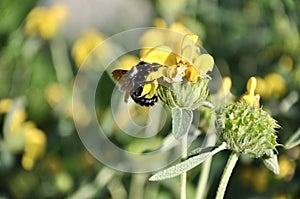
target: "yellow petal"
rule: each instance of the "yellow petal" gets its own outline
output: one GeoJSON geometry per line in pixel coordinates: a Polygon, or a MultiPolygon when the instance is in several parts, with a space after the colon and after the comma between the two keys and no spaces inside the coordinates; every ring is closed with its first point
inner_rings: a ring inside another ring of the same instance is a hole
{"type": "Polygon", "coordinates": [[[214,60],[212,56],[208,54],[204,54],[200,55],[193,63],[196,68],[197,68],[200,73],[204,75],[205,74],[209,71],[212,71],[213,69],[214,64],[214,60]]]}
{"type": "Polygon", "coordinates": [[[271,91],[272,96],[276,98],[278,98],[285,94],[287,89],[286,86],[286,82],[284,78],[280,75],[276,73],[273,72],[266,75],[264,79],[265,79],[266,83],[271,91]]]}
{"type": "Polygon", "coordinates": [[[270,97],[271,95],[271,90],[269,86],[268,86],[266,81],[262,78],[260,77],[256,77],[257,82],[257,86],[255,90],[255,93],[258,93],[261,97],[266,99],[270,97]]]}
{"type": "Polygon", "coordinates": [[[259,95],[254,93],[256,88],[257,82],[256,78],[254,77],[252,77],[248,80],[247,85],[247,90],[246,94],[244,94],[241,98],[242,100],[248,104],[255,105],[253,106],[259,107],[259,103],[260,97],[259,95]]]}
{"type": "Polygon", "coordinates": [[[226,77],[223,78],[222,83],[222,87],[219,89],[218,94],[219,96],[223,96],[224,97],[228,95],[230,91],[232,84],[231,78],[226,76],[226,77]]]}
{"type": "Polygon", "coordinates": [[[173,53],[171,49],[165,46],[161,47],[159,47],[151,49],[145,56],[141,58],[141,62],[142,61],[149,63],[157,63],[166,66],[171,66],[176,64],[177,58],[176,60],[176,55],[173,53]]]}
{"type": "Polygon", "coordinates": [[[142,47],[147,48],[154,48],[160,45],[166,44],[165,43],[165,35],[164,31],[157,29],[150,29],[150,30],[144,33],[140,40],[140,43],[142,47]]]}
{"type": "Polygon", "coordinates": [[[257,82],[255,77],[252,77],[248,80],[247,85],[247,90],[250,95],[254,95],[255,90],[256,88],[257,82]]]}
{"type": "Polygon", "coordinates": [[[167,28],[167,25],[165,21],[161,18],[156,18],[153,23],[154,26],[158,28],[167,28]]]}
{"type": "Polygon", "coordinates": [[[156,83],[151,83],[151,90],[150,91],[145,97],[149,99],[153,97],[155,94],[158,87],[158,84],[156,83]]]}
{"type": "MultiPolygon", "coordinates": [[[[34,127],[30,128],[31,127],[27,127],[25,133],[25,147],[23,156],[22,160],[22,164],[23,168],[28,170],[32,169],[36,160],[42,156],[46,147],[46,140],[47,140],[46,136],[44,132],[34,127]]],[[[31,124],[28,125],[31,126],[31,124]]]]}
{"type": "Polygon", "coordinates": [[[86,59],[94,49],[96,50],[90,55],[94,55],[100,58],[100,57],[104,57],[108,55],[110,51],[110,47],[106,42],[102,43],[105,40],[105,36],[96,30],[90,29],[82,33],[78,39],[75,42],[72,47],[71,54],[72,56],[75,61],[76,66],[79,68],[86,59]],[[101,48],[96,48],[102,42],[101,48]]]}
{"type": "Polygon", "coordinates": [[[154,82],[150,84],[146,84],[143,86],[143,90],[141,94],[141,96],[142,96],[146,95],[144,96],[149,99],[153,97],[155,95],[158,85],[157,81],[154,81],[154,82]]]}
{"type": "Polygon", "coordinates": [[[198,36],[193,34],[187,34],[183,39],[181,46],[181,56],[185,59],[191,62],[193,62],[192,61],[194,57],[197,52],[197,46],[198,36]]]}
{"type": "Polygon", "coordinates": [[[129,70],[134,66],[138,64],[140,60],[138,59],[139,58],[133,55],[128,55],[130,54],[126,55],[120,58],[119,63],[120,61],[120,65],[121,67],[118,66],[118,68],[120,68],[124,70],[129,70]]]}
{"type": "Polygon", "coordinates": [[[143,96],[149,93],[150,92],[152,87],[151,84],[145,84],[143,87],[143,92],[142,90],[141,96],[143,96]]]}
{"type": "Polygon", "coordinates": [[[185,73],[186,73],[185,78],[186,76],[187,81],[192,82],[196,82],[199,76],[199,72],[193,67],[188,67],[185,73]]]}
{"type": "Polygon", "coordinates": [[[242,99],[245,103],[256,106],[257,107],[259,107],[259,103],[260,97],[258,94],[253,96],[251,95],[246,94],[242,96],[242,99]]]}
{"type": "Polygon", "coordinates": [[[191,31],[185,27],[182,23],[176,22],[174,23],[172,23],[169,28],[170,30],[178,32],[184,34],[191,34],[191,31]]]}

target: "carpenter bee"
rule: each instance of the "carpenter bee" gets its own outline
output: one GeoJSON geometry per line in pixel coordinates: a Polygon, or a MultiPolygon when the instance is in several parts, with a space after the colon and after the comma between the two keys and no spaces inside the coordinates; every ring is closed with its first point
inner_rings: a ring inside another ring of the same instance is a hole
{"type": "Polygon", "coordinates": [[[151,98],[147,97],[147,94],[143,95],[142,96],[143,87],[145,84],[149,84],[155,81],[155,79],[149,80],[147,80],[147,77],[151,74],[149,73],[157,72],[161,66],[160,64],[155,64],[157,63],[150,64],[142,61],[137,64],[137,65],[133,66],[130,70],[123,70],[119,69],[112,71],[112,75],[115,80],[117,80],[120,85],[120,90],[125,92],[124,101],[128,102],[129,95],[137,104],[138,104],[142,106],[152,106],[158,101],[158,97],[154,94],[151,98]]]}

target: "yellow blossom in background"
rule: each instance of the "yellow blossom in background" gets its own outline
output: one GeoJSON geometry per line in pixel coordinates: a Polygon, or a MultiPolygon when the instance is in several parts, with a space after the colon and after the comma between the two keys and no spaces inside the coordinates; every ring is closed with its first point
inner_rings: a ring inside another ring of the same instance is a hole
{"type": "Polygon", "coordinates": [[[218,95],[222,97],[225,97],[230,94],[230,90],[232,85],[232,82],[230,77],[227,76],[223,78],[222,81],[222,85],[218,91],[218,95]]]}
{"type": "Polygon", "coordinates": [[[277,73],[270,73],[266,75],[265,78],[264,78],[267,83],[268,87],[272,92],[271,95],[276,98],[278,98],[282,96],[286,93],[286,84],[285,80],[282,76],[277,73]]]}
{"type": "Polygon", "coordinates": [[[77,39],[73,45],[71,53],[77,67],[79,68],[94,49],[96,49],[95,55],[100,58],[108,55],[110,50],[110,46],[105,43],[101,44],[101,48],[95,48],[105,40],[105,36],[96,30],[90,29],[82,33],[82,35],[77,39]]]}
{"type": "Polygon", "coordinates": [[[265,99],[272,98],[279,98],[283,96],[286,93],[287,89],[286,82],[284,78],[280,75],[277,73],[268,73],[264,78],[258,77],[257,78],[258,81],[256,90],[255,90],[261,97],[265,99]]]}
{"type": "Polygon", "coordinates": [[[36,127],[34,123],[30,121],[26,121],[27,114],[26,114],[23,100],[20,99],[15,101],[11,101],[10,104],[11,107],[5,118],[3,132],[3,141],[1,140],[8,151],[12,153],[18,153],[24,150],[22,161],[22,165],[24,169],[28,170],[32,169],[34,165],[36,160],[41,157],[45,149],[46,143],[46,137],[45,133],[36,127]]]}
{"type": "Polygon", "coordinates": [[[48,86],[45,91],[45,97],[47,101],[50,106],[69,118],[73,118],[72,103],[70,92],[68,92],[68,88],[62,85],[57,83],[53,83],[48,86]]]}
{"type": "Polygon", "coordinates": [[[45,93],[46,100],[47,100],[51,107],[55,107],[59,102],[63,101],[66,96],[66,89],[61,85],[57,83],[53,83],[46,88],[45,93]]]}
{"type": "Polygon", "coordinates": [[[167,23],[165,22],[166,21],[161,18],[156,18],[155,20],[154,18],[153,24],[155,27],[160,28],[167,28],[167,23]]]}
{"type": "Polygon", "coordinates": [[[295,161],[289,160],[285,155],[281,155],[279,158],[279,162],[280,172],[278,176],[277,177],[284,180],[289,181],[293,178],[295,172],[296,166],[296,165],[295,161]]]}
{"type": "Polygon", "coordinates": [[[256,192],[261,192],[265,191],[268,187],[269,181],[269,175],[270,175],[268,170],[267,169],[263,167],[264,168],[254,169],[251,180],[252,182],[251,184],[253,188],[256,192]]]}
{"type": "Polygon", "coordinates": [[[276,195],[271,198],[273,199],[291,199],[293,198],[289,195],[284,193],[279,193],[281,194],[276,194],[276,195]]]}
{"type": "Polygon", "coordinates": [[[5,98],[7,99],[1,99],[0,102],[0,114],[3,114],[9,112],[10,107],[11,108],[13,101],[14,100],[9,99],[5,98]]]}
{"type": "Polygon", "coordinates": [[[265,80],[263,79],[265,78],[257,77],[256,78],[257,82],[257,86],[255,90],[255,92],[259,94],[262,98],[266,99],[270,97],[271,95],[271,90],[269,89],[267,84],[265,80]]]}
{"type": "MultiPolygon", "coordinates": [[[[188,34],[192,34],[192,31],[190,30],[181,23],[179,22],[175,22],[171,24],[170,23],[169,29],[176,32],[180,33],[184,35],[188,34]]],[[[201,42],[200,39],[199,42],[201,42]]]]}
{"type": "MultiPolygon", "coordinates": [[[[158,28],[156,29],[151,29],[145,32],[140,39],[140,43],[143,49],[141,55],[144,56],[147,52],[149,50],[156,47],[166,46],[170,47],[175,54],[180,54],[181,44],[181,43],[177,41],[181,41],[183,36],[187,34],[192,34],[192,31],[185,27],[182,23],[178,22],[173,23],[168,27],[166,23],[163,19],[159,18],[158,18],[154,20],[154,26],[158,28]]],[[[199,39],[199,44],[203,43],[199,39]]]]}
{"type": "Polygon", "coordinates": [[[251,186],[256,192],[261,192],[265,191],[268,187],[269,181],[269,173],[267,169],[263,168],[255,168],[248,166],[246,166],[241,169],[241,173],[240,176],[244,183],[251,186]]]}
{"type": "Polygon", "coordinates": [[[257,107],[259,107],[260,104],[259,99],[260,101],[260,96],[257,94],[255,94],[255,90],[257,85],[257,81],[255,77],[252,77],[248,80],[247,85],[247,90],[245,94],[241,97],[241,100],[247,103],[248,104],[253,105],[257,107]]]}
{"type": "Polygon", "coordinates": [[[9,111],[5,117],[5,119],[3,131],[3,141],[7,149],[12,152],[18,152],[22,150],[24,146],[24,136],[23,129],[24,123],[26,119],[26,113],[24,107],[15,104],[17,103],[15,101],[10,112],[9,111]]]}
{"type": "Polygon", "coordinates": [[[133,66],[139,63],[140,61],[138,57],[133,55],[128,54],[123,56],[119,59],[119,62],[120,66],[115,66],[118,68],[125,70],[130,70],[132,67],[133,66]]]}
{"type": "Polygon", "coordinates": [[[66,5],[60,4],[56,4],[58,5],[52,5],[54,6],[48,8],[46,7],[37,7],[32,10],[31,10],[26,19],[25,27],[25,31],[27,35],[32,36],[39,36],[42,38],[47,40],[53,38],[57,33],[59,29],[68,16],[68,8],[66,5]]]}
{"type": "Polygon", "coordinates": [[[25,126],[24,127],[25,141],[24,152],[22,158],[22,164],[23,168],[27,170],[31,170],[33,167],[37,159],[41,157],[44,153],[46,146],[47,139],[45,133],[42,131],[36,128],[34,124],[30,122],[26,122],[25,126]]]}
{"type": "Polygon", "coordinates": [[[291,56],[287,55],[282,55],[280,58],[279,62],[279,66],[287,72],[289,72],[293,69],[294,63],[294,62],[291,56]]]}
{"type": "Polygon", "coordinates": [[[27,116],[26,117],[26,113],[24,109],[22,108],[15,110],[11,118],[10,119],[9,131],[13,134],[17,134],[19,130],[20,129],[22,124],[25,120],[27,116]]]}

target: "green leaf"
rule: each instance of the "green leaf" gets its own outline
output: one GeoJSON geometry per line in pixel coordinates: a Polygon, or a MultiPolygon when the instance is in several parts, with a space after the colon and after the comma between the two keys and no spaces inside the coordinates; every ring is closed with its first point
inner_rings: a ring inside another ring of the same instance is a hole
{"type": "Polygon", "coordinates": [[[226,143],[224,142],[223,144],[211,151],[208,151],[204,149],[202,151],[199,155],[192,157],[182,162],[170,167],[151,176],[149,180],[152,181],[158,181],[163,180],[177,176],[192,169],[200,164],[210,157],[219,152],[225,149],[226,149],[226,143]]]}
{"type": "Polygon", "coordinates": [[[276,175],[280,174],[279,173],[279,166],[278,162],[277,155],[275,155],[273,151],[273,154],[271,157],[270,157],[263,160],[266,167],[270,170],[276,175]]]}
{"type": "Polygon", "coordinates": [[[203,148],[199,147],[190,152],[188,156],[190,157],[193,156],[197,155],[201,153],[210,152],[208,151],[212,151],[217,147],[211,147],[203,148]]]}
{"type": "Polygon", "coordinates": [[[287,141],[285,145],[284,145],[286,149],[289,149],[294,147],[300,144],[300,127],[293,135],[293,137],[292,135],[288,141],[287,141]]]}
{"type": "Polygon", "coordinates": [[[193,117],[193,113],[192,110],[185,109],[179,108],[172,108],[172,132],[175,138],[178,139],[182,136],[186,134],[189,130],[192,122],[193,117]]]}

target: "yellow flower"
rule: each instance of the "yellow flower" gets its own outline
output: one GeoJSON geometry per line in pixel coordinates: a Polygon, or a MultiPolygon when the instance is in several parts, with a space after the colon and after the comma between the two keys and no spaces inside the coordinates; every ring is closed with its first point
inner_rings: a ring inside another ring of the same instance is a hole
{"type": "Polygon", "coordinates": [[[18,152],[22,150],[24,146],[24,138],[23,129],[24,123],[26,119],[26,113],[24,107],[20,106],[19,105],[18,103],[14,103],[12,108],[10,112],[6,115],[5,123],[4,124],[3,133],[4,143],[8,150],[12,152],[18,152]]]}
{"type": "MultiPolygon", "coordinates": [[[[72,52],[71,53],[76,65],[78,68],[82,65],[85,60],[96,47],[105,40],[105,36],[95,30],[91,29],[90,30],[86,30],[75,42],[72,48],[72,52]]],[[[101,47],[102,48],[97,48],[96,53],[95,55],[99,58],[100,56],[100,58],[104,57],[108,55],[110,50],[109,46],[107,44],[103,43],[101,47]]]]}
{"type": "MultiPolygon", "coordinates": [[[[163,29],[152,29],[148,31],[142,36],[140,41],[142,46],[142,49],[140,53],[140,58],[141,64],[139,65],[135,64],[131,66],[146,66],[147,72],[146,74],[141,74],[139,70],[135,71],[131,71],[133,75],[132,80],[136,77],[145,78],[140,86],[142,86],[142,91],[138,95],[142,97],[141,99],[145,100],[144,98],[151,100],[157,99],[155,95],[160,83],[172,84],[173,83],[178,83],[176,87],[178,92],[183,84],[187,82],[193,84],[201,84],[204,89],[203,92],[196,89],[197,86],[188,85],[185,89],[188,92],[197,92],[194,97],[196,98],[190,102],[188,106],[190,108],[194,108],[202,103],[203,99],[206,95],[206,89],[208,77],[206,72],[212,71],[214,64],[214,59],[208,54],[202,54],[200,47],[200,43],[198,36],[192,33],[179,23],[177,23],[170,26],[169,30],[163,29]],[[203,93],[205,94],[203,97],[199,95],[203,93]]],[[[158,18],[156,21],[157,26],[166,27],[165,22],[158,18]]],[[[129,93],[133,92],[131,87],[126,92],[125,101],[129,97],[129,93]]],[[[119,71],[115,71],[115,78],[124,71],[119,71]]],[[[185,107],[185,103],[182,103],[177,106],[185,107]]],[[[182,97],[180,101],[185,101],[182,97]]],[[[132,68],[136,70],[138,68],[132,68]]]]}
{"type": "Polygon", "coordinates": [[[272,92],[271,92],[273,97],[278,98],[279,98],[285,94],[286,92],[286,83],[283,77],[280,75],[276,73],[270,73],[266,75],[264,79],[266,81],[269,88],[272,92]]]}
{"type": "Polygon", "coordinates": [[[30,36],[35,36],[37,35],[46,40],[50,39],[54,37],[58,31],[60,27],[67,17],[68,13],[68,7],[65,5],[61,4],[57,4],[49,8],[43,7],[37,7],[32,10],[31,10],[26,19],[25,30],[26,34],[30,36]]]}
{"type": "Polygon", "coordinates": [[[214,64],[214,60],[211,55],[207,54],[201,54],[199,47],[200,42],[198,36],[193,34],[187,34],[182,36],[179,41],[173,40],[175,43],[172,44],[173,48],[168,46],[161,46],[149,49],[142,51],[141,61],[149,63],[157,63],[163,66],[155,73],[151,73],[145,81],[154,81],[151,83],[143,86],[143,91],[141,95],[146,95],[146,97],[151,98],[155,93],[158,87],[157,78],[163,77],[166,82],[170,83],[177,82],[181,82],[185,78],[189,82],[193,83],[197,82],[198,78],[206,78],[206,74],[208,71],[212,71],[214,64]],[[180,45],[180,51],[178,55],[174,50],[174,45],[176,49],[180,45]]]}
{"type": "Polygon", "coordinates": [[[24,129],[25,129],[25,144],[24,153],[22,157],[22,164],[23,168],[27,170],[31,170],[33,167],[37,159],[41,157],[44,153],[44,151],[46,147],[46,143],[47,139],[45,133],[42,131],[36,128],[34,124],[30,122],[26,122],[24,129]]]}
{"type": "Polygon", "coordinates": [[[46,99],[52,108],[53,107],[54,107],[59,103],[65,99],[66,95],[66,89],[61,85],[57,83],[55,83],[48,86],[45,91],[45,95],[46,99]]]}
{"type": "Polygon", "coordinates": [[[222,85],[218,91],[218,95],[222,97],[225,97],[229,95],[230,94],[230,90],[232,85],[232,82],[230,77],[226,76],[227,77],[224,77],[222,81],[222,85]]]}
{"type": "Polygon", "coordinates": [[[268,186],[268,179],[269,175],[268,171],[264,168],[253,168],[249,166],[248,166],[241,168],[241,172],[240,176],[244,182],[246,184],[250,184],[253,189],[257,192],[262,192],[266,190],[268,186]]]}
{"type": "Polygon", "coordinates": [[[260,97],[258,94],[255,94],[256,84],[257,86],[257,81],[255,77],[252,77],[248,80],[247,85],[247,90],[245,94],[241,97],[241,100],[247,103],[248,104],[253,105],[257,107],[261,106],[260,105],[260,101],[259,103],[260,97]]]}
{"type": "Polygon", "coordinates": [[[285,193],[280,193],[276,194],[276,195],[271,198],[273,199],[292,199],[292,198],[289,194],[285,193]]]}
{"type": "Polygon", "coordinates": [[[287,72],[289,72],[293,69],[294,63],[294,62],[291,56],[287,55],[284,55],[280,57],[279,64],[280,67],[287,72]]]}
{"type": "Polygon", "coordinates": [[[257,168],[259,169],[254,169],[254,171],[251,179],[252,183],[251,184],[253,188],[256,192],[261,192],[265,191],[268,187],[269,179],[269,173],[267,169],[263,168],[257,168]]]}
{"type": "Polygon", "coordinates": [[[10,120],[9,126],[9,130],[12,134],[16,134],[19,133],[20,128],[22,128],[22,124],[23,124],[27,116],[26,117],[26,113],[24,109],[22,108],[20,108],[16,110],[12,113],[10,120]]]}
{"type": "MultiPolygon", "coordinates": [[[[204,77],[208,71],[212,71],[214,63],[213,57],[208,54],[201,54],[201,53],[198,47],[199,41],[197,35],[187,34],[181,39],[183,40],[178,42],[181,44],[181,51],[180,55],[175,54],[173,50],[167,46],[157,47],[150,50],[141,58],[141,60],[150,63],[156,63],[160,64],[164,66],[170,66],[170,70],[174,70],[174,66],[177,66],[177,73],[184,77],[190,82],[196,82],[199,76],[204,77]]],[[[173,76],[168,78],[175,78],[173,76]]]]}
{"type": "Polygon", "coordinates": [[[157,18],[153,21],[153,25],[158,28],[167,28],[167,23],[161,18],[157,18]]]}
{"type": "Polygon", "coordinates": [[[255,92],[259,94],[262,98],[266,99],[271,97],[271,92],[272,92],[270,88],[268,87],[267,83],[264,78],[258,77],[256,77],[257,81],[257,88],[256,86],[255,92]]]}
{"type": "Polygon", "coordinates": [[[4,124],[3,133],[3,141],[4,145],[11,153],[15,153],[24,150],[22,161],[22,165],[24,169],[28,170],[32,169],[35,162],[38,158],[42,156],[46,145],[46,136],[43,131],[39,130],[32,121],[26,121],[26,113],[24,107],[23,101],[20,99],[14,102],[10,102],[11,106],[10,111],[6,116],[4,124]]]}
{"type": "Polygon", "coordinates": [[[287,88],[286,87],[286,82],[284,78],[280,75],[276,73],[269,73],[263,78],[257,77],[257,87],[255,91],[263,98],[267,99],[272,97],[275,98],[279,98],[283,96],[286,92],[287,88]]]}
{"type": "Polygon", "coordinates": [[[293,178],[296,167],[296,163],[293,161],[288,159],[286,156],[282,155],[279,158],[279,162],[280,172],[278,176],[277,177],[284,180],[289,181],[293,178]]]}

